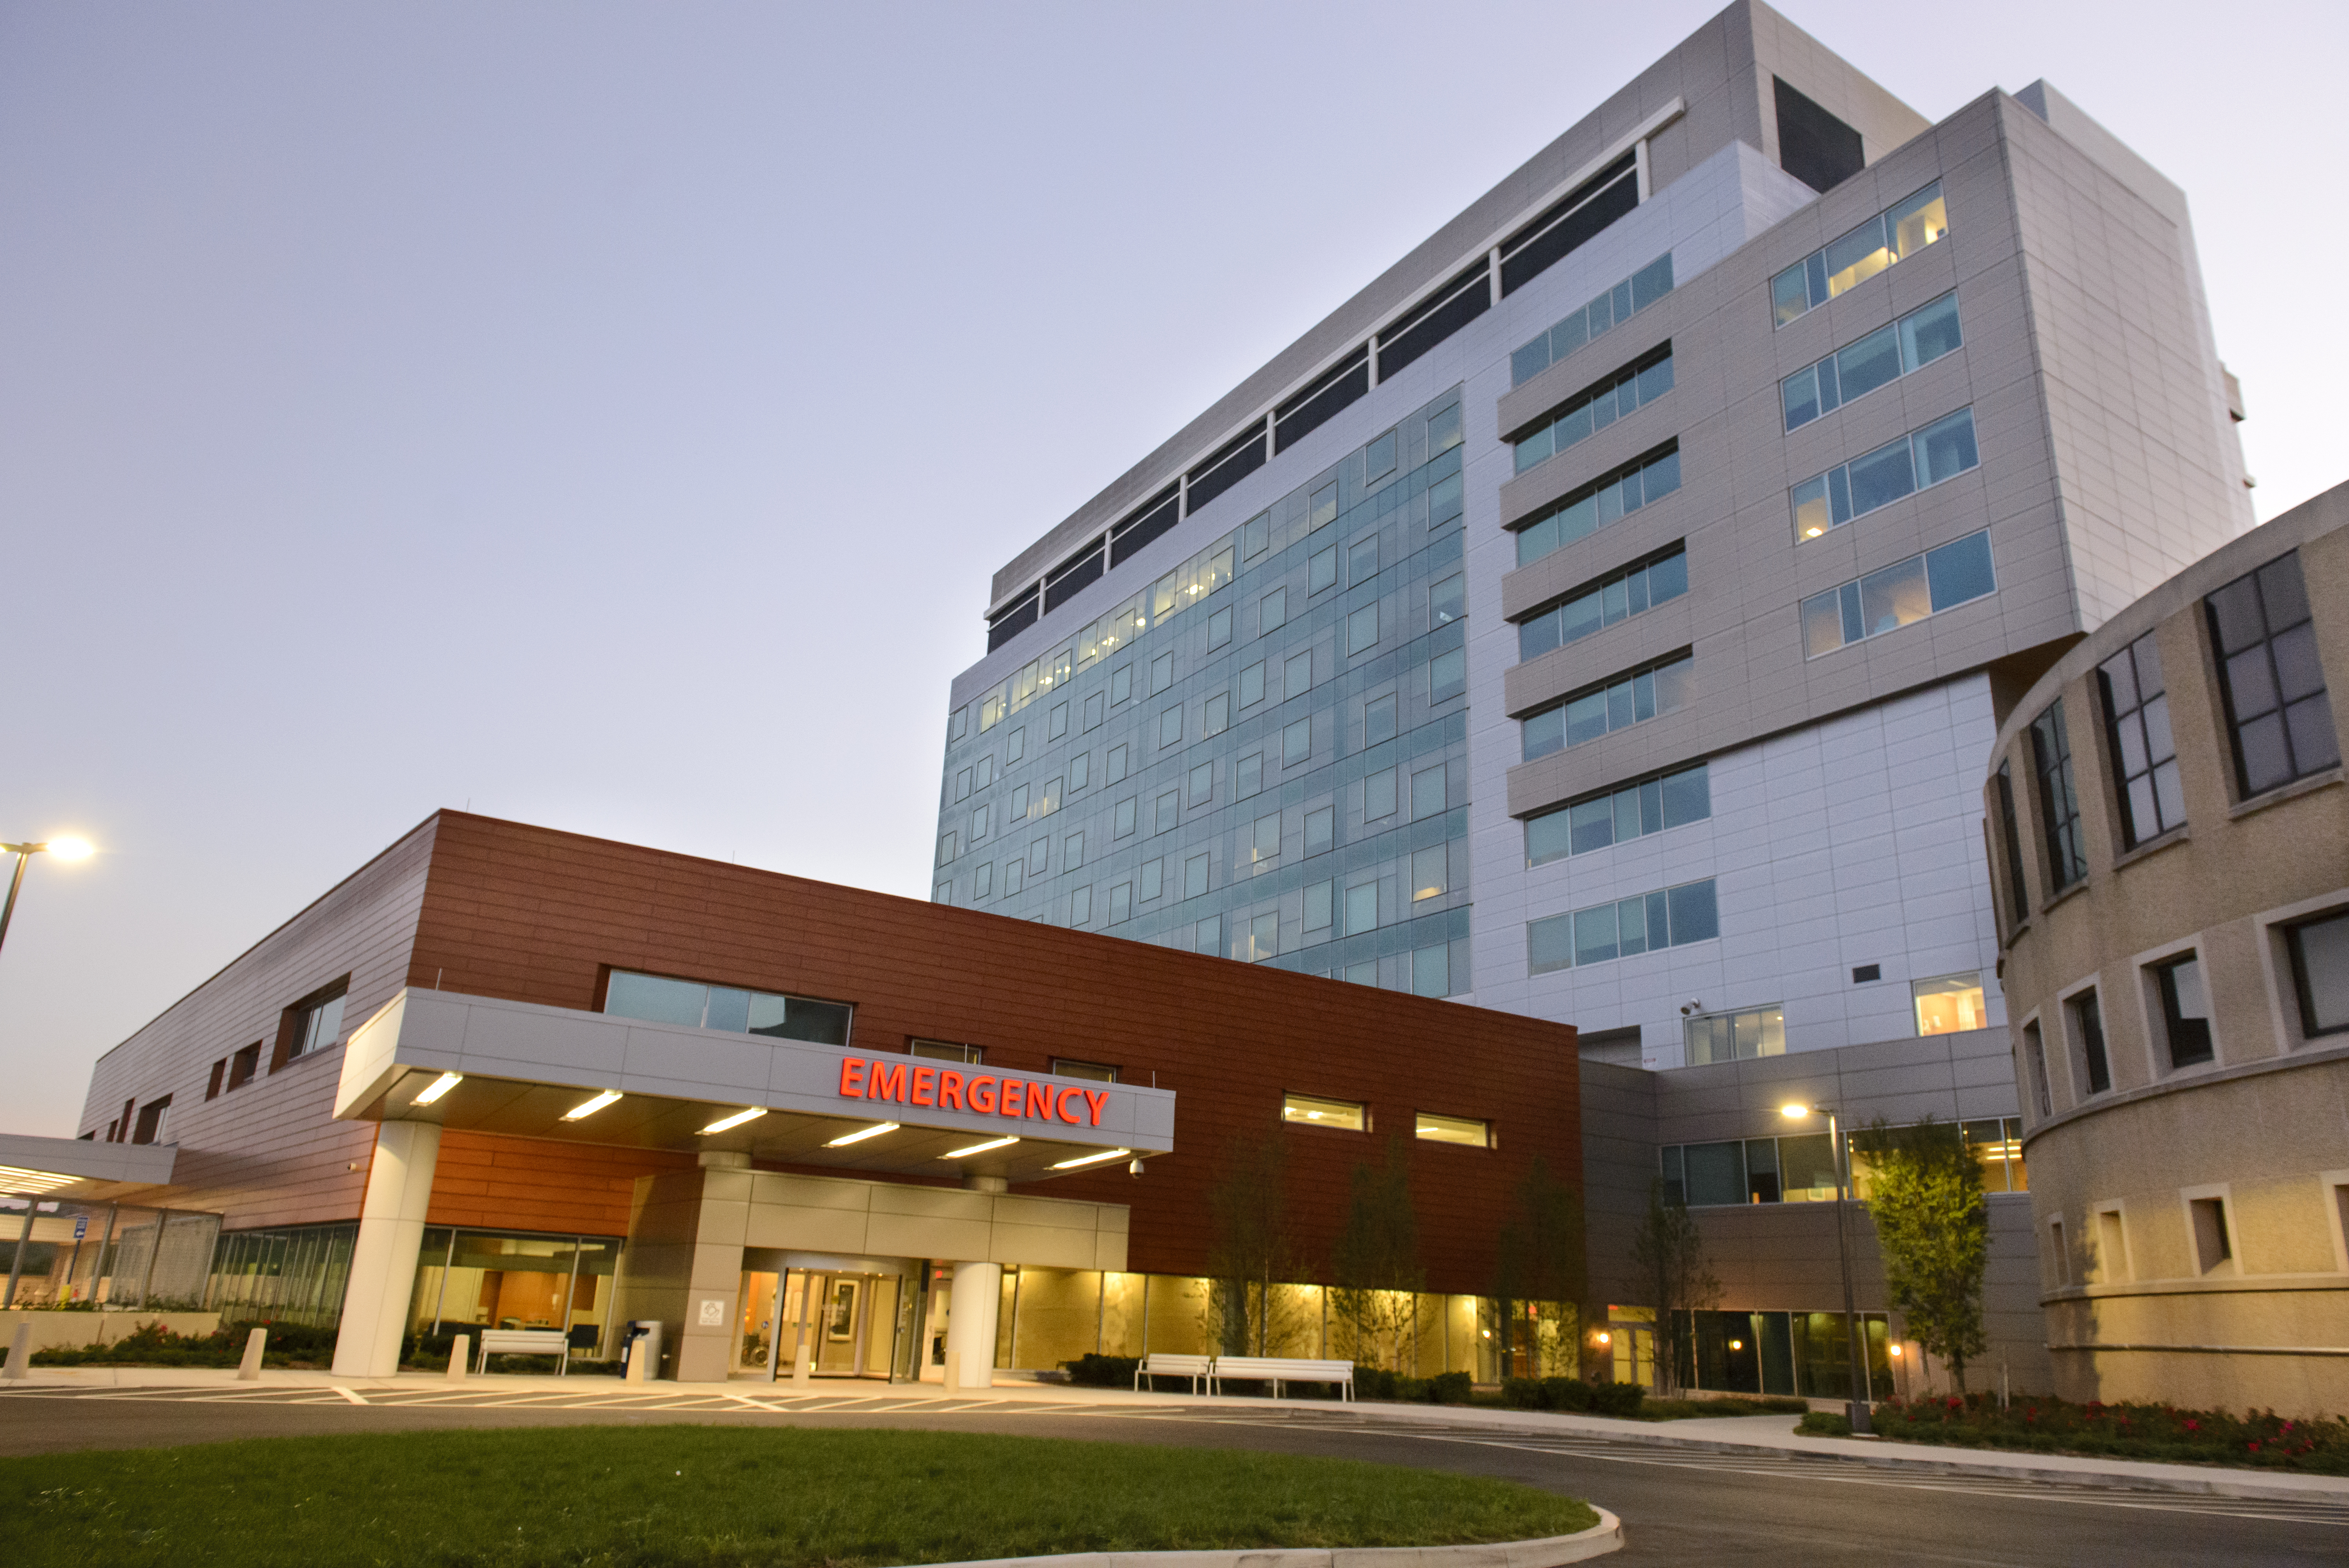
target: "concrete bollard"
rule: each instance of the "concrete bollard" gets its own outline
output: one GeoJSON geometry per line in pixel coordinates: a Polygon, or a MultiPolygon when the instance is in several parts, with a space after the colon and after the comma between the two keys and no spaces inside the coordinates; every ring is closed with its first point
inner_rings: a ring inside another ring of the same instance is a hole
{"type": "Polygon", "coordinates": [[[0,1376],[11,1380],[20,1380],[28,1376],[32,1348],[33,1326],[29,1322],[21,1322],[17,1326],[8,1353],[5,1371],[0,1371],[0,1376]]]}
{"type": "Polygon", "coordinates": [[[458,1335],[453,1336],[450,1355],[446,1375],[450,1380],[460,1380],[468,1375],[471,1341],[471,1335],[458,1335]]]}
{"type": "Polygon", "coordinates": [[[258,1381],[261,1373],[268,1332],[264,1326],[255,1326],[250,1331],[238,1370],[237,1379],[243,1381],[258,1381]]]}

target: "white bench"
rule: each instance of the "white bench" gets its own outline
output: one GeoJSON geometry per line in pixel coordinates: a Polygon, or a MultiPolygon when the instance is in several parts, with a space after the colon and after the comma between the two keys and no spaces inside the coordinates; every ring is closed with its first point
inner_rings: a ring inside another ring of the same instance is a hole
{"type": "Polygon", "coordinates": [[[1279,1398],[1282,1382],[1313,1382],[1336,1384],[1341,1387],[1343,1399],[1352,1400],[1354,1367],[1350,1361],[1220,1356],[1214,1358],[1208,1389],[1214,1394],[1217,1383],[1226,1379],[1247,1379],[1270,1381],[1275,1399],[1279,1398]]]}
{"type": "Polygon", "coordinates": [[[1192,1392],[1196,1393],[1201,1380],[1206,1378],[1212,1393],[1214,1367],[1214,1358],[1206,1356],[1154,1353],[1145,1357],[1137,1367],[1134,1387],[1139,1392],[1144,1378],[1161,1376],[1187,1377],[1192,1381],[1192,1392]]]}
{"type": "Polygon", "coordinates": [[[492,1354],[511,1355],[554,1356],[559,1358],[558,1376],[567,1375],[569,1336],[560,1329],[525,1330],[485,1329],[481,1334],[480,1369],[485,1373],[488,1360],[492,1354]]]}

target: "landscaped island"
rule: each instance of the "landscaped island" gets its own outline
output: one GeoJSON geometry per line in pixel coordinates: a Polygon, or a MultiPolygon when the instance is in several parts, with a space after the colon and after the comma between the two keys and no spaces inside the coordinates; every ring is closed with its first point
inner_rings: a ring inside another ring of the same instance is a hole
{"type": "Polygon", "coordinates": [[[23,1568],[73,1564],[335,1568],[390,1563],[516,1568],[854,1568],[1074,1552],[1452,1544],[1550,1537],[1597,1524],[1586,1504],[1513,1483],[1340,1460],[1040,1439],[914,1431],[667,1426],[402,1433],[56,1455],[0,1460],[0,1515],[9,1519],[10,1562],[23,1568]]]}

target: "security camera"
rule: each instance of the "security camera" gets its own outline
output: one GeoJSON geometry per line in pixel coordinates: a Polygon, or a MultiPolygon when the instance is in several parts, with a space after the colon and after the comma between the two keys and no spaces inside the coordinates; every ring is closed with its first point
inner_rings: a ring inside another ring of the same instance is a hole
{"type": "Polygon", "coordinates": [[[1138,1156],[1129,1162],[1129,1175],[1137,1178],[1143,1173],[1143,1161],[1138,1156]]]}
{"type": "Polygon", "coordinates": [[[1680,1007],[1681,1014],[1685,1016],[1701,1012],[1702,1008],[1702,999],[1692,998],[1680,1007]]]}

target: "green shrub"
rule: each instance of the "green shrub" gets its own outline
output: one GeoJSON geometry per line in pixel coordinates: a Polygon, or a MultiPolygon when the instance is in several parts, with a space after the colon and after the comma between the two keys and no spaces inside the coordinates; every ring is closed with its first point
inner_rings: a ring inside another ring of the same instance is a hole
{"type": "Polygon", "coordinates": [[[264,1363],[272,1367],[323,1365],[331,1360],[336,1331],[293,1326],[240,1324],[222,1326],[211,1335],[181,1335],[152,1320],[114,1342],[77,1346],[58,1346],[35,1350],[31,1359],[35,1366],[123,1365],[214,1367],[240,1366],[251,1327],[263,1326],[271,1329],[264,1363]]]}
{"type": "Polygon", "coordinates": [[[1073,1360],[1062,1362],[1061,1367],[1069,1372],[1071,1383],[1080,1386],[1133,1388],[1141,1358],[1089,1353],[1073,1360]]]}
{"type": "Polygon", "coordinates": [[[1511,1408],[1524,1409],[1546,1409],[1551,1408],[1550,1396],[1542,1380],[1526,1377],[1510,1377],[1504,1379],[1502,1385],[1503,1401],[1511,1408]]]}
{"type": "Polygon", "coordinates": [[[2268,1410],[2249,1410],[2239,1417],[2226,1410],[2184,1408],[2159,1403],[2076,1404],[2050,1396],[2014,1395],[2003,1409],[1991,1395],[1886,1401],[1872,1408],[1872,1426],[1887,1438],[1942,1444],[2071,1452],[2161,1460],[2217,1462],[2263,1468],[2285,1468],[2323,1474],[2349,1474],[2349,1421],[2339,1418],[2283,1418],[2268,1410]]]}
{"type": "Polygon", "coordinates": [[[1464,1371],[1448,1371],[1429,1380],[1433,1398],[1437,1404],[1464,1405],[1470,1403],[1473,1392],[1472,1376],[1464,1371]]]}
{"type": "Polygon", "coordinates": [[[1397,1398],[1397,1375],[1387,1369],[1357,1363],[1354,1369],[1354,1386],[1358,1398],[1392,1400],[1397,1398]]]}
{"type": "Polygon", "coordinates": [[[1797,1423],[1795,1429],[1799,1434],[1832,1437],[1847,1437],[1851,1435],[1850,1422],[1847,1415],[1835,1412],[1812,1410],[1805,1414],[1797,1423]]]}

